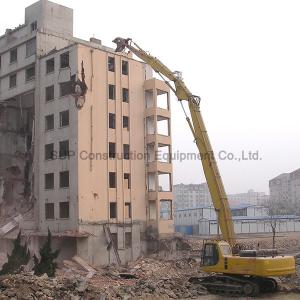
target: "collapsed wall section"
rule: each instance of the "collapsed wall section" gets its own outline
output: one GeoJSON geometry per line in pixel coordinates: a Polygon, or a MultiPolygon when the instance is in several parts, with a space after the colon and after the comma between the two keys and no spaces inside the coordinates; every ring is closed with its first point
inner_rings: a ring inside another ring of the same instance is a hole
{"type": "Polygon", "coordinates": [[[31,193],[32,159],[31,147],[32,141],[33,119],[33,107],[30,105],[23,108],[20,101],[18,106],[14,98],[13,100],[0,103],[0,184],[0,216],[2,220],[27,211],[30,207],[29,203],[31,193]]]}

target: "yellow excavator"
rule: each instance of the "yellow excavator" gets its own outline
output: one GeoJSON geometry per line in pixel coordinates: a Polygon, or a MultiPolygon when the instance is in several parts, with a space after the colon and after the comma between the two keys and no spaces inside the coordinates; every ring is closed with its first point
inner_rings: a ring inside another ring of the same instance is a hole
{"type": "Polygon", "coordinates": [[[176,95],[184,110],[187,122],[191,130],[200,154],[202,164],[214,207],[216,211],[218,223],[222,234],[222,239],[210,240],[204,241],[201,260],[201,267],[204,272],[210,273],[210,275],[205,277],[193,278],[192,281],[200,283],[213,293],[223,293],[234,295],[255,296],[262,292],[274,292],[277,288],[277,281],[272,277],[286,276],[295,273],[295,260],[293,256],[279,256],[275,249],[260,250],[256,249],[250,250],[241,250],[235,239],[234,229],[230,207],[210,142],[200,110],[200,97],[192,94],[183,81],[179,72],[173,72],[158,59],[145,51],[130,39],[126,39],[118,37],[112,41],[117,45],[116,52],[130,51],[147,64],[156,72],[160,75],[165,82],[176,95]],[[187,100],[191,118],[186,114],[182,102],[187,100]]]}

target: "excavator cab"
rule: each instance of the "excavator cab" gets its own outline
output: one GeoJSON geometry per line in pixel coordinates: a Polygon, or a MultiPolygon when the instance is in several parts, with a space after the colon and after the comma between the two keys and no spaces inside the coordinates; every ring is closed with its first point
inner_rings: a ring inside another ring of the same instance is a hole
{"type": "Polygon", "coordinates": [[[202,254],[201,263],[202,266],[211,266],[216,265],[219,261],[219,250],[216,243],[212,243],[208,242],[209,243],[205,243],[204,246],[202,254]]]}

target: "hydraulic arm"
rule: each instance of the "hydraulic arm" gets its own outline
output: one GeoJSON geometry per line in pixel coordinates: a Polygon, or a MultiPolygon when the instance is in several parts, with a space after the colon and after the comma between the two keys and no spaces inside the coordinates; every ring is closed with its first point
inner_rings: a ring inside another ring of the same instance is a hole
{"type": "Polygon", "coordinates": [[[224,239],[233,247],[235,244],[235,238],[231,212],[223,184],[209,139],[203,120],[200,110],[200,97],[193,95],[186,86],[180,77],[177,72],[173,72],[158,59],[150,55],[129,39],[117,38],[112,42],[117,44],[116,52],[121,52],[127,48],[138,57],[153,68],[154,71],[160,74],[177,97],[179,101],[188,101],[191,118],[191,120],[187,115],[186,118],[193,135],[200,154],[201,159],[204,172],[212,199],[214,207],[216,211],[219,225],[224,239]],[[174,83],[174,87],[166,80],[167,79],[174,83]]]}

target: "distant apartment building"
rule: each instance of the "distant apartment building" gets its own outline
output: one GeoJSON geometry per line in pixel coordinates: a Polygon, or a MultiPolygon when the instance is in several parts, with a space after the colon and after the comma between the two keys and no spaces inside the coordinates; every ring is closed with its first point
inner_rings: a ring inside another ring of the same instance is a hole
{"type": "MultiPolygon", "coordinates": [[[[149,227],[159,237],[174,233],[173,215],[172,164],[167,155],[158,157],[154,154],[160,151],[171,153],[171,121],[169,88],[165,83],[152,77],[152,70],[145,64],[132,58],[131,54],[117,53],[112,49],[102,45],[100,40],[93,38],[87,42],[73,37],[73,10],[46,0],[41,0],[26,8],[24,24],[5,33],[0,39],[0,138],[0,217],[19,214],[23,216],[22,229],[29,238],[29,245],[35,251],[49,228],[52,232],[57,247],[61,248],[60,260],[76,254],[96,265],[132,260],[141,255],[146,247],[145,233],[149,227]]],[[[12,238],[12,232],[4,232],[2,238],[12,238]]]]}
{"type": "Polygon", "coordinates": [[[208,187],[206,183],[196,184],[184,184],[180,183],[182,184],[177,184],[173,186],[174,201],[174,205],[175,209],[194,208],[203,206],[207,206],[211,204],[211,200],[210,193],[208,187]]]}
{"type": "Polygon", "coordinates": [[[274,178],[269,181],[270,196],[271,200],[279,204],[280,209],[286,210],[290,212],[295,212],[300,213],[300,168],[290,173],[285,173],[281,174],[274,178]]]}
{"type": "MultiPolygon", "coordinates": [[[[174,197],[174,205],[175,209],[189,209],[201,207],[208,206],[212,204],[211,198],[207,183],[202,183],[200,184],[180,184],[174,185],[173,189],[174,197]]],[[[247,193],[227,194],[230,205],[235,206],[244,204],[259,205],[266,203],[269,198],[269,195],[267,195],[263,192],[256,192],[251,189],[247,193]]]]}

